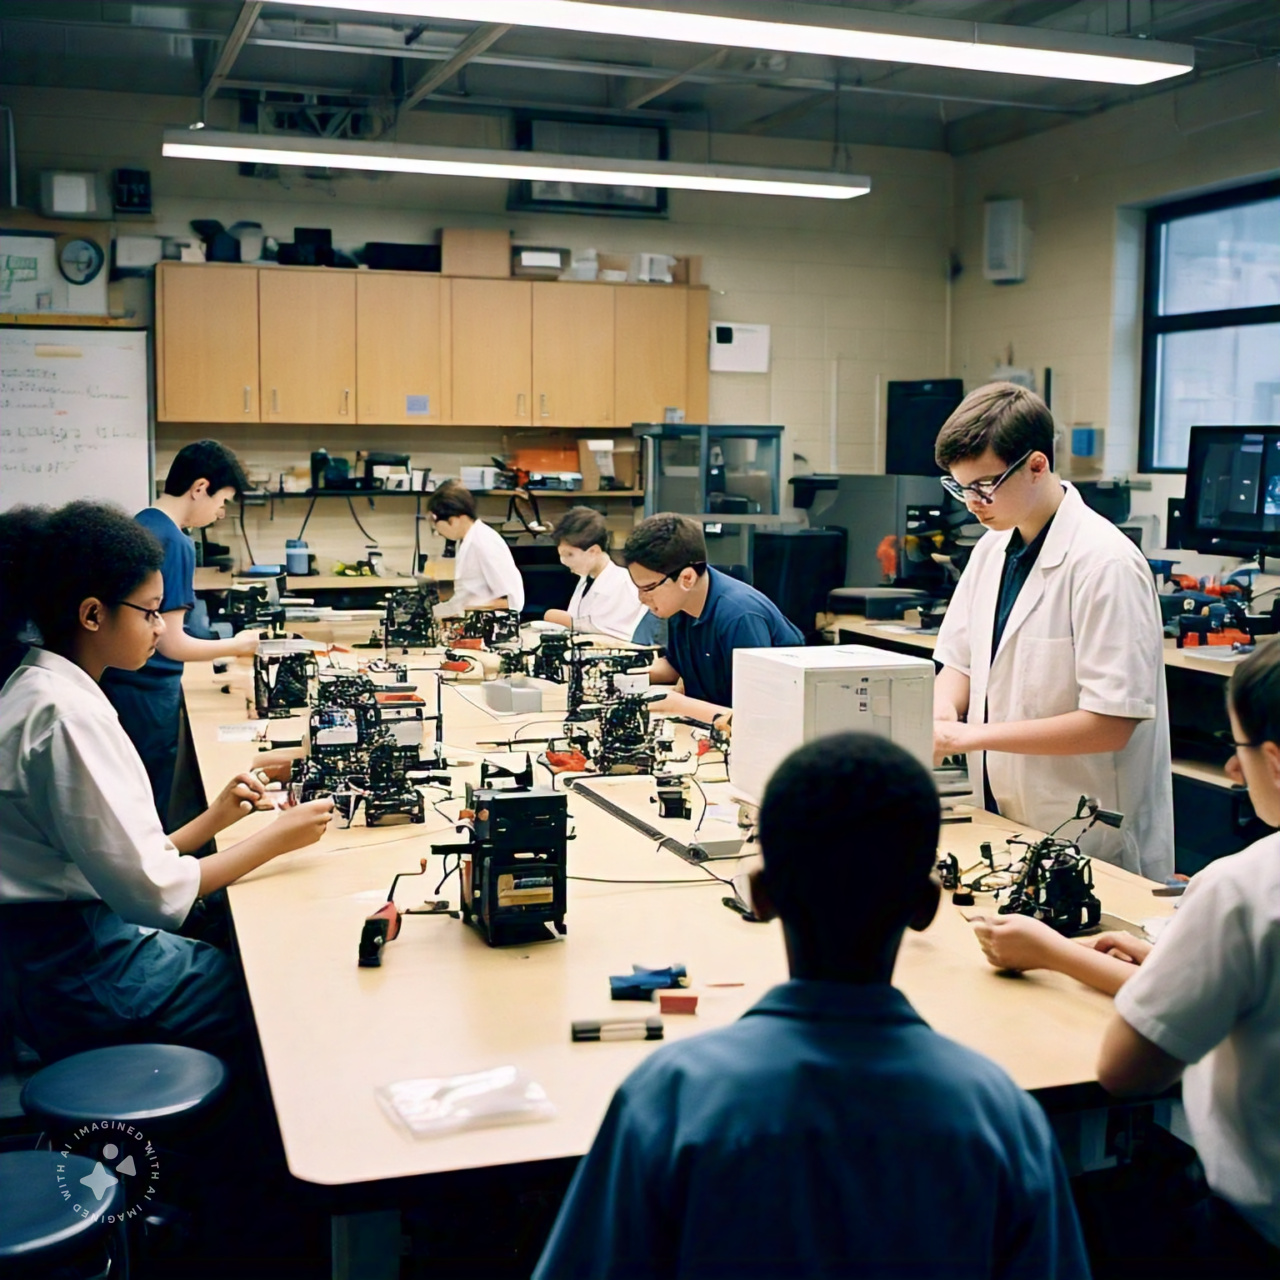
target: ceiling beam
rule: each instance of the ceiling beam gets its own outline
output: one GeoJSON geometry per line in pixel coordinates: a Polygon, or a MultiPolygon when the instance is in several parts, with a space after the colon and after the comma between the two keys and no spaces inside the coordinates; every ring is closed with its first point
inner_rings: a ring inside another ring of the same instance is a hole
{"type": "Polygon", "coordinates": [[[670,90],[698,73],[717,68],[724,62],[730,51],[726,48],[722,48],[683,71],[675,74],[655,86],[648,87],[632,97],[625,104],[626,110],[635,110],[670,90]]]}
{"type": "Polygon", "coordinates": [[[512,28],[509,24],[488,24],[478,28],[459,45],[455,53],[441,66],[427,74],[407,95],[400,106],[401,113],[409,112],[421,101],[448,81],[476,56],[484,52],[512,28]]]}
{"type": "MultiPolygon", "coordinates": [[[[684,72],[688,82],[719,86],[743,85],[775,89],[838,92],[1022,109],[1060,114],[1089,114],[1093,108],[1048,105],[1043,103],[957,94],[879,88],[875,86],[843,82],[838,84],[815,77],[788,77],[769,82],[747,72],[721,71],[684,72]]],[[[592,62],[518,54],[485,54],[472,58],[476,64],[621,78],[667,79],[675,73],[668,69],[657,69],[631,64],[592,62]]],[[[265,37],[257,37],[248,42],[254,46],[312,50],[327,53],[342,53],[438,60],[455,55],[437,51],[423,51],[416,47],[403,50],[374,45],[336,44],[265,37]]]]}
{"type": "Polygon", "coordinates": [[[747,122],[739,127],[735,132],[751,135],[762,135],[776,128],[791,124],[807,116],[819,107],[834,100],[834,92],[824,90],[801,99],[787,106],[747,122]]]}
{"type": "Polygon", "coordinates": [[[226,82],[240,53],[248,39],[263,7],[261,0],[247,0],[241,6],[238,16],[224,44],[219,57],[201,95],[201,120],[207,116],[209,104],[226,82]]]}

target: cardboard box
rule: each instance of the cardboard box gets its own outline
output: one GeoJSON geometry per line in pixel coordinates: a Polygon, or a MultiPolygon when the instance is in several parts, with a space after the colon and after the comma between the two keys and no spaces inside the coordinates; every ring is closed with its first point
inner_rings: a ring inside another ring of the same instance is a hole
{"type": "Polygon", "coordinates": [[[615,479],[614,487],[618,489],[633,490],[639,489],[640,441],[633,437],[609,437],[599,436],[579,439],[579,470],[583,477],[583,489],[589,492],[602,490],[601,473],[592,444],[609,438],[613,445],[612,454],[615,479]]]}
{"type": "Polygon", "coordinates": [[[511,248],[509,231],[467,228],[444,228],[441,232],[441,275],[448,276],[498,278],[509,278],[511,274],[511,248]]]}
{"type": "MultiPolygon", "coordinates": [[[[672,283],[693,286],[701,285],[702,256],[693,256],[677,256],[675,264],[671,269],[672,283]]],[[[633,254],[617,254],[601,252],[598,256],[599,271],[615,271],[628,272],[631,268],[633,254]]]]}

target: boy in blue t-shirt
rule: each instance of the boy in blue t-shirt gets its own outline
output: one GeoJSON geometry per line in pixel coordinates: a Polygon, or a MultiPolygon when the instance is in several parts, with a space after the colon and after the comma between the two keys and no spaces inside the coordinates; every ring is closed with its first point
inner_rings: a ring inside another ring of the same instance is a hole
{"type": "Polygon", "coordinates": [[[933,872],[941,812],[931,777],[913,757],[885,738],[841,733],[804,745],[784,761],[766,787],[758,826],[764,866],[751,877],[755,912],[781,918],[791,976],[734,1023],[657,1049],[619,1087],[589,1154],[580,1162],[534,1280],[610,1277],[758,1280],[1023,1277],[1038,1280],[1088,1280],[1089,1267],[1063,1163],[1044,1112],[994,1062],[932,1031],[891,981],[903,933],[929,927],[941,897],[933,872]]]}
{"type": "Polygon", "coordinates": [[[167,624],[152,656],[140,670],[107,669],[100,683],[144,762],[152,787],[157,812],[166,829],[181,728],[183,664],[253,654],[258,646],[258,633],[244,632],[229,640],[202,640],[185,633],[185,613],[194,605],[195,548],[184,530],[204,527],[224,517],[226,501],[239,497],[249,485],[235,454],[215,440],[200,440],[179,450],[168,473],[162,497],[135,518],[158,538],[164,551],[162,571],[164,594],[161,609],[167,624]]]}
{"type": "Polygon", "coordinates": [[[641,600],[655,617],[669,620],[665,656],[658,658],[649,671],[654,684],[683,684],[683,690],[650,705],[653,711],[710,722],[732,711],[733,650],[737,649],[803,645],[803,635],[766,596],[752,587],[709,566],[702,526],[687,516],[663,512],[639,523],[624,543],[623,558],[641,600]]]}

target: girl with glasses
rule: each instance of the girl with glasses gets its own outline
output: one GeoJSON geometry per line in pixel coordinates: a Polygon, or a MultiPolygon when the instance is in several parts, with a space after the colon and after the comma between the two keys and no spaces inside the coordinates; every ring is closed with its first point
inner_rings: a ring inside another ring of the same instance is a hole
{"type": "Polygon", "coordinates": [[[132,1041],[179,1042],[235,1060],[248,1037],[236,967],[222,950],[178,933],[196,902],[278,855],[319,840],[331,816],[330,798],[286,809],[271,823],[228,849],[199,858],[192,855],[255,807],[263,792],[262,782],[248,773],[231,780],[205,812],[167,836],[160,825],[146,768],[98,683],[107,669],[137,670],[149,660],[165,631],[162,546],[151,532],[113,507],[77,501],[56,511],[21,507],[0,515],[0,644],[15,645],[22,634],[35,639],[0,693],[0,965],[16,1009],[17,1032],[46,1062],[87,1049],[132,1041]]]}

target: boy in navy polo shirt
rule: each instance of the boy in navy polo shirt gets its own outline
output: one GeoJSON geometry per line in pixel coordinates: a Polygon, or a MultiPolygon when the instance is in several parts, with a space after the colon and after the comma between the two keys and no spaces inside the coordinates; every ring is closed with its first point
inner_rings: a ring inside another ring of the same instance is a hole
{"type": "Polygon", "coordinates": [[[791,976],[735,1023],[656,1049],[619,1087],[590,1152],[579,1166],[534,1278],[634,1277],[736,1280],[838,1277],[1087,1279],[1089,1268],[1063,1164],[1044,1113],[997,1065],[932,1031],[890,981],[903,933],[930,925],[941,896],[932,872],[941,820],[931,776],[905,751],[879,736],[839,734],[804,745],[783,762],[768,784],[759,816],[763,866],[751,879],[755,911],[781,917],[791,976]]]}
{"type": "Polygon", "coordinates": [[[100,682],[145,765],[160,821],[168,831],[168,814],[181,730],[183,666],[187,663],[254,654],[259,638],[256,632],[243,632],[229,640],[201,640],[184,631],[185,614],[194,604],[195,549],[185,529],[205,527],[224,517],[226,502],[241,495],[249,485],[235,454],[217,441],[203,440],[184,446],[173,460],[161,498],[135,518],[158,538],[165,553],[162,568],[164,595],[161,607],[166,626],[153,655],[139,671],[108,668],[100,682]]]}
{"type": "Polygon", "coordinates": [[[622,555],[641,600],[657,618],[669,619],[666,651],[649,670],[654,684],[683,684],[683,689],[651,705],[653,710],[709,722],[732,710],[733,649],[803,645],[803,635],[768,598],[754,588],[708,566],[702,526],[687,516],[664,512],[641,521],[627,539],[622,555]]]}

